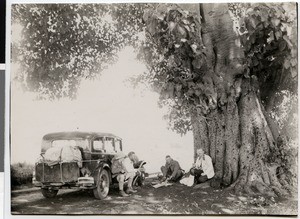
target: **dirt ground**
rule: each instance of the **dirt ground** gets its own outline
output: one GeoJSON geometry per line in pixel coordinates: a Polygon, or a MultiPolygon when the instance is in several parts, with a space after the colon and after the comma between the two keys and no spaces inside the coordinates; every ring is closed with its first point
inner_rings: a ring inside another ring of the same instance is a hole
{"type": "Polygon", "coordinates": [[[33,192],[26,194],[12,194],[12,214],[99,214],[109,214],[178,214],[201,215],[230,215],[234,214],[241,215],[297,215],[297,196],[288,199],[284,198],[249,197],[245,196],[238,196],[227,190],[216,190],[212,188],[206,183],[197,188],[189,187],[179,184],[173,184],[172,186],[162,187],[156,189],[152,187],[153,179],[146,181],[146,185],[138,189],[138,193],[134,194],[129,197],[121,197],[119,196],[117,187],[111,188],[109,195],[105,200],[98,200],[86,191],[76,190],[60,190],[56,198],[50,199],[45,199],[39,191],[33,192]]]}

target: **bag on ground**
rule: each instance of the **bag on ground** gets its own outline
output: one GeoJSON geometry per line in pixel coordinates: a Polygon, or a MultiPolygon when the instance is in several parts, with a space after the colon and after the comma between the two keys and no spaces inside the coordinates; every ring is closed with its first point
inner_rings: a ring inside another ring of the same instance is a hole
{"type": "Polygon", "coordinates": [[[190,177],[186,177],[180,180],[180,183],[190,187],[194,184],[194,176],[192,175],[188,176],[190,177]]]}

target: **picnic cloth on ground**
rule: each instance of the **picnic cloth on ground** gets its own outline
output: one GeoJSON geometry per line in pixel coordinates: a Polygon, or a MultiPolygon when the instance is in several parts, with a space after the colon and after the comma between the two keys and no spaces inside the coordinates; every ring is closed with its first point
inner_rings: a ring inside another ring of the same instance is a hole
{"type": "Polygon", "coordinates": [[[166,188],[166,186],[170,186],[173,185],[173,184],[166,181],[159,183],[151,186],[155,187],[153,188],[157,188],[165,186],[166,188]]]}
{"type": "Polygon", "coordinates": [[[194,176],[192,175],[189,176],[184,178],[180,180],[180,183],[190,187],[194,184],[194,176]]]}

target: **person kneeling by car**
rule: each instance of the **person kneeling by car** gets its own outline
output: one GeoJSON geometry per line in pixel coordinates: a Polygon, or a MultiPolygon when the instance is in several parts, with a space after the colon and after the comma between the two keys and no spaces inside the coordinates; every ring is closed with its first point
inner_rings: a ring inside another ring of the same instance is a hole
{"type": "Polygon", "coordinates": [[[134,168],[137,169],[138,169],[143,161],[141,160],[139,160],[139,159],[135,153],[135,152],[132,151],[128,153],[128,157],[131,161],[134,168]]]}
{"type": "Polygon", "coordinates": [[[202,148],[198,149],[197,150],[197,157],[196,161],[193,165],[193,166],[190,170],[190,174],[194,176],[195,176],[195,183],[197,184],[202,183],[213,177],[215,173],[214,174],[214,170],[211,157],[205,154],[202,148]]]}
{"type": "Polygon", "coordinates": [[[116,175],[119,185],[120,195],[124,197],[127,197],[129,193],[136,193],[137,191],[132,188],[132,184],[134,177],[136,173],[135,173],[134,169],[129,167],[128,163],[130,163],[130,161],[128,157],[123,153],[122,152],[118,152],[114,157],[112,160],[112,165],[111,170],[113,175],[116,175]],[[128,181],[128,189],[126,190],[126,194],[124,191],[124,183],[127,179],[128,181]]]}
{"type": "Polygon", "coordinates": [[[139,159],[135,153],[135,152],[132,151],[128,153],[128,157],[131,161],[131,166],[133,166],[135,171],[136,171],[136,176],[137,176],[133,186],[142,186],[144,183],[145,178],[146,174],[144,166],[147,163],[143,160],[139,160],[139,159]]]}

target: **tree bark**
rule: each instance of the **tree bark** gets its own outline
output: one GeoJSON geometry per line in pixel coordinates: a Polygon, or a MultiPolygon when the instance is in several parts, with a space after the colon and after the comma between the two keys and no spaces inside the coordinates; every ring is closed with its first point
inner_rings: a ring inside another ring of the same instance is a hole
{"type": "Polygon", "coordinates": [[[225,169],[223,180],[225,185],[228,185],[236,180],[238,175],[239,150],[240,144],[240,134],[239,129],[240,121],[238,111],[238,107],[236,103],[235,99],[231,98],[228,103],[227,106],[226,112],[225,131],[225,143],[226,145],[224,169],[225,169]]]}
{"type": "Polygon", "coordinates": [[[206,154],[209,154],[209,147],[208,128],[206,118],[202,115],[197,115],[197,113],[193,113],[192,116],[193,135],[194,137],[194,162],[196,159],[196,153],[197,149],[202,148],[206,154]],[[201,132],[201,136],[200,134],[201,132]]]}
{"type": "Polygon", "coordinates": [[[228,12],[227,4],[202,4],[200,8],[201,17],[202,39],[206,49],[206,62],[208,70],[200,83],[204,84],[208,77],[213,80],[213,88],[206,97],[208,99],[216,95],[217,104],[209,106],[210,110],[208,113],[203,111],[202,114],[192,112],[193,115],[191,120],[193,129],[194,139],[194,149],[203,148],[206,154],[211,155],[215,170],[215,176],[211,185],[215,187],[232,185],[236,192],[246,192],[249,194],[261,193],[274,196],[276,194],[284,194],[283,189],[276,176],[277,165],[268,162],[266,158],[274,147],[276,147],[275,140],[279,134],[274,127],[269,125],[272,120],[268,117],[260,100],[259,92],[257,89],[257,80],[255,77],[245,78],[243,74],[242,62],[244,58],[244,54],[242,49],[235,44],[237,38],[233,29],[233,24],[228,12]]]}

